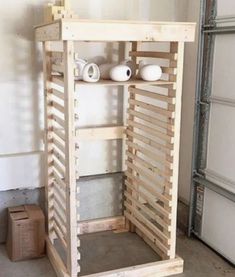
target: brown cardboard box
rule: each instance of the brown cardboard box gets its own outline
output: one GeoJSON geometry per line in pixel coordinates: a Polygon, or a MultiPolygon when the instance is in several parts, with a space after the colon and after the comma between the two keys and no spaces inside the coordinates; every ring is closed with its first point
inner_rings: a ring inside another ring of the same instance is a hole
{"type": "Polygon", "coordinates": [[[40,257],[44,255],[45,251],[45,219],[44,215],[42,211],[38,206],[34,205],[24,205],[20,206],[8,208],[8,225],[7,246],[7,250],[9,257],[12,261],[16,261],[34,258],[40,257]]]}

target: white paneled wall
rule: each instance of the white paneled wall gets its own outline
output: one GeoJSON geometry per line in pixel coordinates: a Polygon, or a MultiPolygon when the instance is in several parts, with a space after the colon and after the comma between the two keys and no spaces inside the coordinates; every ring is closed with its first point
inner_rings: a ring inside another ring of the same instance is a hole
{"type": "MultiPolygon", "coordinates": [[[[43,13],[43,5],[49,1],[43,0],[9,0],[1,2],[0,19],[1,51],[5,55],[1,55],[0,64],[1,71],[0,78],[0,184],[0,190],[5,190],[19,188],[43,186],[43,167],[42,156],[43,146],[42,142],[43,132],[43,99],[42,76],[41,46],[35,44],[34,40],[33,25],[42,23],[43,13]]],[[[175,20],[182,21],[186,19],[185,16],[188,4],[186,0],[118,0],[71,0],[73,8],[81,18],[108,19],[152,20],[165,21],[175,20]]],[[[99,55],[99,51],[94,45],[87,48],[83,47],[83,54],[85,58],[89,58],[94,55],[99,55]]],[[[96,112],[93,108],[92,113],[97,112],[96,121],[101,121],[94,124],[110,124],[107,121],[107,114],[100,114],[98,107],[96,112]]],[[[91,125],[91,117],[93,116],[86,111],[82,118],[81,125],[91,125]]],[[[99,93],[103,93],[103,97],[107,91],[99,92],[100,87],[92,96],[98,101],[96,105],[103,104],[104,98],[99,96],[99,93]]],[[[99,152],[104,146],[96,146],[92,146],[99,152]]],[[[117,121],[121,124],[123,119],[119,113],[117,121]]],[[[87,101],[91,97],[90,93],[87,93],[87,101]]],[[[86,100],[83,95],[82,101],[86,100]]],[[[80,107],[85,110],[85,106],[80,107]]]]}

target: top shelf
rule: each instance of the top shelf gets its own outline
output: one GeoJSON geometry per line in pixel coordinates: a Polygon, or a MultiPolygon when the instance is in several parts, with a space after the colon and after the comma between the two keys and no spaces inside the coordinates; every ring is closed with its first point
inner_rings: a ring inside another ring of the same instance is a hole
{"type": "Polygon", "coordinates": [[[117,21],[103,20],[96,21],[92,20],[70,19],[59,19],[51,23],[38,26],[35,27],[36,37],[36,41],[59,41],[63,40],[82,41],[141,41],[145,42],[166,41],[194,41],[196,23],[162,22],[127,21],[117,21]]]}

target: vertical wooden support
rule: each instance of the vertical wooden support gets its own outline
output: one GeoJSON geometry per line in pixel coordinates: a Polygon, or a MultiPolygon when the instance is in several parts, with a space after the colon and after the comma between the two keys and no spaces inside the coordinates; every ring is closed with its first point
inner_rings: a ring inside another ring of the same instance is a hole
{"type": "Polygon", "coordinates": [[[177,212],[178,190],[178,184],[179,162],[179,156],[180,136],[181,114],[182,89],[183,75],[184,48],[184,47],[184,42],[171,42],[171,52],[178,52],[177,64],[176,87],[175,85],[176,93],[175,114],[174,125],[174,131],[175,129],[174,137],[173,160],[173,165],[172,188],[171,195],[172,199],[172,203],[171,212],[172,216],[171,221],[170,244],[170,249],[169,253],[170,259],[174,259],[176,254],[176,226],[177,212]]]}
{"type": "Polygon", "coordinates": [[[66,187],[66,193],[67,233],[67,243],[68,247],[67,254],[67,267],[70,277],[77,277],[77,275],[80,270],[78,263],[79,256],[78,247],[78,236],[77,213],[76,184],[75,151],[75,127],[74,120],[75,122],[74,113],[74,92],[75,88],[74,77],[74,45],[73,41],[64,41],[64,94],[65,116],[65,147],[66,169],[65,179],[66,187]]]}
{"type": "Polygon", "coordinates": [[[53,244],[56,237],[56,235],[53,229],[53,192],[53,188],[52,169],[51,171],[53,161],[52,156],[52,115],[51,94],[52,90],[50,85],[51,79],[51,71],[52,67],[50,47],[50,42],[43,42],[43,64],[44,86],[44,109],[45,135],[44,139],[45,155],[45,164],[46,170],[45,179],[46,201],[46,208],[48,211],[48,230],[49,238],[53,244]]]}
{"type": "MultiPolygon", "coordinates": [[[[136,51],[140,50],[140,46],[141,42],[135,42],[137,41],[133,42],[132,43],[131,51],[137,52],[136,51]]],[[[131,232],[135,232],[135,225],[128,220],[127,221],[127,227],[131,232]]],[[[136,56],[132,56],[132,61],[135,66],[135,70],[134,74],[138,73],[137,72],[137,58],[136,56]]],[[[132,149],[129,145],[128,147],[128,151],[133,154],[134,154],[134,149],[132,149]]],[[[132,92],[129,92],[129,98],[134,100],[135,98],[135,96],[130,93],[132,92]]],[[[135,108],[135,106],[130,104],[129,107],[130,109],[134,110],[135,108]]],[[[133,115],[129,115],[129,119],[132,120],[134,119],[134,117],[133,115]]],[[[129,157],[126,159],[130,162],[132,162],[132,159],[129,157]]],[[[132,132],[134,128],[133,127],[129,127],[132,132]]],[[[129,168],[128,169],[126,169],[132,172],[133,172],[133,170],[129,168]]],[[[128,139],[133,142],[133,139],[131,138],[128,139]]],[[[128,89],[131,87],[136,87],[134,86],[129,86],[128,89]]],[[[130,183],[132,183],[132,180],[129,180],[130,183]]],[[[133,194],[135,193],[130,191],[131,194],[133,194]]],[[[129,192],[129,189],[128,190],[129,192]]],[[[133,206],[133,203],[132,204],[133,206]]]]}

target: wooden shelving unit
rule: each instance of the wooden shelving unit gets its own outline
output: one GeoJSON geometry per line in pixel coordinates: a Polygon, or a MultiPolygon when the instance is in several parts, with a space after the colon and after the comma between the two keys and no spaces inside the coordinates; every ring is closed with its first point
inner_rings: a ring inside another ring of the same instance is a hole
{"type": "Polygon", "coordinates": [[[136,232],[162,259],[156,262],[99,273],[85,276],[167,276],[183,272],[183,260],[176,256],[175,250],[176,238],[176,221],[179,157],[180,126],[184,47],[184,42],[194,40],[195,23],[142,22],[120,21],[96,21],[64,19],[36,27],[36,40],[43,42],[43,54],[45,97],[45,115],[46,131],[45,146],[47,170],[47,178],[46,191],[48,203],[48,225],[47,252],[56,272],[59,277],[74,277],[79,275],[80,269],[79,237],[87,233],[111,230],[120,230],[127,229],[131,232],[136,232]],[[80,139],[125,139],[126,148],[126,162],[124,200],[124,216],[86,221],[80,221],[77,209],[79,202],[79,186],[75,183],[79,177],[75,167],[79,162],[77,150],[80,139]],[[108,80],[102,80],[97,83],[86,83],[74,80],[74,41],[112,41],[127,42],[132,45],[129,54],[137,66],[139,57],[165,60],[169,65],[162,68],[168,79],[155,82],[146,82],[134,79],[124,83],[119,83],[108,80]],[[128,101],[127,126],[113,126],[75,130],[75,122],[79,117],[79,111],[75,94],[76,88],[84,85],[92,86],[101,85],[123,85],[128,86],[128,101]],[[141,51],[141,43],[169,42],[169,52],[147,51],[141,51]],[[58,66],[52,63],[52,55],[59,52],[63,57],[62,65],[58,66]],[[55,241],[60,244],[65,254],[65,260],[61,259],[61,254],[55,245],[55,241]],[[60,43],[60,51],[55,50],[54,43],[60,43]],[[164,87],[165,93],[151,90],[164,87]]]}

